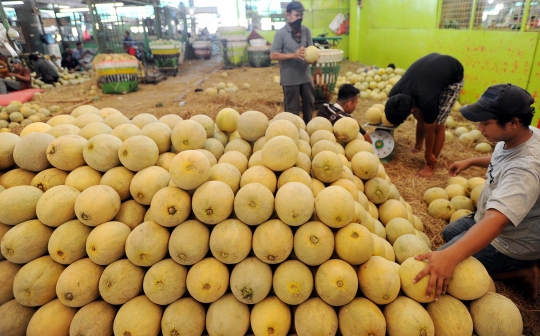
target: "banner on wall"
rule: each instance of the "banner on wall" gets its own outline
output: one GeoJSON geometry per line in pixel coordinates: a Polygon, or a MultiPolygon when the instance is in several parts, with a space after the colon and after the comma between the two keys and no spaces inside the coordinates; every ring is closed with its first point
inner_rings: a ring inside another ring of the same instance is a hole
{"type": "Polygon", "coordinates": [[[329,28],[337,35],[341,35],[347,33],[347,25],[348,27],[347,21],[345,17],[342,13],[338,13],[334,18],[329,25],[329,28]]]}

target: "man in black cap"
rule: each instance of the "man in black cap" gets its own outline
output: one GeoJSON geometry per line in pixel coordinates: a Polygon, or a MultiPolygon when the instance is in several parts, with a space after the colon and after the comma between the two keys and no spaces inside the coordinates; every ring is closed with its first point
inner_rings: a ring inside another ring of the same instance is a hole
{"type": "Polygon", "coordinates": [[[417,175],[421,177],[429,177],[433,175],[438,157],[443,147],[445,138],[445,123],[463,87],[464,69],[460,62],[451,56],[432,53],[417,60],[409,67],[401,79],[394,85],[389,94],[389,98],[385,106],[385,113],[388,121],[397,126],[404,122],[411,112],[417,120],[416,129],[416,142],[412,152],[421,151],[425,140],[425,165],[417,175]]]}
{"type": "Polygon", "coordinates": [[[454,162],[449,168],[449,174],[453,176],[472,166],[487,168],[486,181],[484,188],[477,202],[477,212],[472,216],[464,217],[446,226],[442,233],[443,237],[447,243],[437,251],[417,256],[418,260],[429,259],[428,265],[415,277],[416,282],[429,273],[430,277],[429,285],[426,295],[430,295],[435,289],[436,297],[446,292],[449,280],[456,265],[472,255],[481,262],[494,280],[516,280],[521,282],[526,293],[531,298],[538,297],[539,270],[536,265],[540,257],[540,131],[530,125],[534,112],[532,96],[520,87],[509,84],[493,85],[482,95],[478,102],[460,109],[464,117],[475,122],[479,122],[478,128],[489,142],[497,142],[492,156],[480,157],[454,162]]]}
{"type": "Polygon", "coordinates": [[[313,80],[308,63],[304,59],[305,49],[313,44],[310,30],[301,24],[303,16],[304,8],[302,4],[296,0],[287,5],[286,10],[286,15],[287,23],[284,27],[277,31],[272,44],[270,58],[274,60],[278,60],[280,64],[280,83],[283,87],[284,99],[284,110],[299,115],[301,110],[303,114],[303,119],[306,124],[310,121],[313,113],[315,97],[313,80]]]}

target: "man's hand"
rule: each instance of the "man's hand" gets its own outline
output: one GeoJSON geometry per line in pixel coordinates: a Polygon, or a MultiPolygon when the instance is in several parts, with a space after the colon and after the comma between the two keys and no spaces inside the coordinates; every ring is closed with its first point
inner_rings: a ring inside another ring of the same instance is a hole
{"type": "Polygon", "coordinates": [[[8,71],[7,76],[11,77],[15,76],[15,74],[10,72],[9,73],[8,71]]]}
{"type": "Polygon", "coordinates": [[[469,164],[466,160],[462,160],[460,161],[456,161],[449,166],[448,171],[449,175],[453,176],[457,176],[459,173],[468,168],[469,168],[470,165],[469,164]]]}
{"type": "Polygon", "coordinates": [[[435,300],[438,300],[441,294],[446,294],[449,282],[454,270],[458,263],[449,255],[444,251],[437,251],[415,256],[415,260],[428,260],[427,266],[413,279],[413,283],[420,281],[425,275],[430,275],[429,283],[426,292],[426,298],[428,298],[435,292],[435,300]]]}
{"type": "Polygon", "coordinates": [[[294,54],[294,58],[302,59],[303,61],[305,54],[305,47],[303,46],[299,48],[294,54]]]}

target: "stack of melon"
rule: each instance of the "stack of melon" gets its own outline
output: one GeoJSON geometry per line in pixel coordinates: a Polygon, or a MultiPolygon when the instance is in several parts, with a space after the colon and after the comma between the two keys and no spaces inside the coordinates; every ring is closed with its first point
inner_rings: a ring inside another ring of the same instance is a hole
{"type": "MultiPolygon", "coordinates": [[[[230,82],[226,83],[222,82],[220,82],[215,85],[206,88],[204,92],[210,95],[224,95],[228,93],[235,93],[239,91],[239,89],[235,84],[230,82]]],[[[248,83],[243,83],[242,85],[242,89],[247,90],[251,89],[250,88],[250,84],[248,83]]]]}
{"type": "Polygon", "coordinates": [[[486,180],[481,177],[474,177],[469,179],[459,176],[449,177],[448,184],[445,188],[437,187],[433,187],[425,191],[423,198],[428,206],[428,211],[430,215],[436,218],[446,220],[452,222],[460,218],[470,214],[476,211],[478,199],[484,188],[486,180]]]}
{"type": "Polygon", "coordinates": [[[344,84],[351,84],[360,90],[360,98],[370,98],[381,101],[387,99],[390,91],[403,75],[406,70],[398,68],[394,69],[389,67],[387,68],[376,68],[370,69],[363,67],[365,68],[360,68],[354,73],[350,71],[343,76],[338,76],[335,92],[336,95],[340,87],[344,84]]]}
{"type": "Polygon", "coordinates": [[[51,115],[51,113],[59,112],[60,107],[56,105],[51,106],[49,109],[43,107],[33,102],[22,103],[19,101],[13,101],[5,107],[0,107],[0,132],[10,132],[11,130],[20,126],[26,126],[35,122],[41,122],[51,115]]]}
{"type": "MultiPolygon", "coordinates": [[[[475,151],[482,153],[489,153],[493,151],[492,145],[488,142],[482,141],[483,137],[481,133],[477,128],[475,124],[471,122],[458,122],[451,116],[449,116],[446,121],[445,125],[447,129],[445,132],[445,141],[448,141],[454,139],[454,135],[457,136],[459,141],[464,144],[475,145],[475,151]],[[452,134],[452,130],[454,131],[452,134]]],[[[453,107],[453,111],[459,113],[459,109],[462,105],[457,100],[453,107]]]]}
{"type": "Polygon", "coordinates": [[[333,127],[328,120],[316,117],[306,126],[295,114],[281,113],[270,120],[261,112],[223,109],[214,120],[202,114],[185,120],[176,115],[155,116],[143,113],[130,120],[116,110],[81,106],[68,115],[54,116],[47,126],[19,136],[10,133],[0,134],[0,186],[0,227],[2,259],[0,263],[0,335],[8,335],[200,335],[337,335],[410,335],[459,334],[496,335],[521,335],[522,323],[520,312],[510,299],[492,292],[490,276],[479,262],[471,257],[456,267],[446,294],[438,301],[424,296],[428,277],[414,285],[411,280],[426,264],[411,257],[431,250],[421,222],[393,184],[369,144],[358,135],[359,127],[353,118],[340,119],[333,127]],[[472,301],[468,309],[462,301],[472,301]]]}

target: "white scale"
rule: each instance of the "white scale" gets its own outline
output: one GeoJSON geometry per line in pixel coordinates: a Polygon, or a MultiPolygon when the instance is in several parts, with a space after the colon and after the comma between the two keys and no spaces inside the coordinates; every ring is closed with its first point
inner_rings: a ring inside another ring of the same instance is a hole
{"type": "Polygon", "coordinates": [[[367,123],[363,126],[375,127],[375,131],[369,134],[373,142],[374,154],[378,156],[381,161],[386,163],[390,162],[393,158],[395,154],[395,142],[393,136],[393,132],[398,127],[394,126],[387,126],[381,123],[377,125],[367,123]]]}

